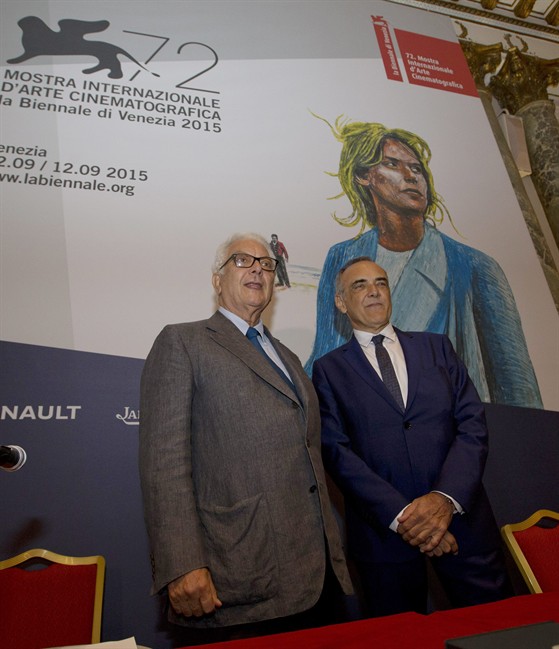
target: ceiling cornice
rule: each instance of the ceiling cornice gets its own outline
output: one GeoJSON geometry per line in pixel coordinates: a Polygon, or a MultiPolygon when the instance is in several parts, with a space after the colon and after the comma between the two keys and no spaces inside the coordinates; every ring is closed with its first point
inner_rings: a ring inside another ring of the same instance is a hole
{"type": "MultiPolygon", "coordinates": [[[[464,21],[536,38],[550,42],[559,44],[559,29],[555,26],[548,24],[546,18],[554,12],[556,16],[559,15],[559,0],[545,0],[547,11],[539,10],[537,14],[533,11],[525,18],[517,17],[514,12],[515,6],[520,4],[523,0],[513,0],[507,4],[503,2],[494,2],[466,0],[387,0],[391,2],[437,12],[455,19],[464,21]],[[487,9],[482,5],[489,6],[495,5],[495,9],[487,9]]],[[[533,6],[541,6],[541,2],[533,6]]]]}

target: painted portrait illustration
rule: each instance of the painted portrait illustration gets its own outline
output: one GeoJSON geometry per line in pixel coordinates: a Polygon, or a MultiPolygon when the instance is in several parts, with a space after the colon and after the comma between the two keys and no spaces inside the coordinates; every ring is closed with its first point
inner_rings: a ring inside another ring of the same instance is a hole
{"type": "Polygon", "coordinates": [[[428,143],[419,135],[401,128],[389,128],[380,123],[351,121],[340,115],[333,124],[316,115],[329,126],[332,134],[342,144],[338,172],[329,174],[338,179],[342,191],[332,199],[346,197],[352,208],[346,216],[334,212],[333,217],[342,226],[360,228],[356,236],[332,245],[325,259],[318,288],[315,341],[305,368],[310,374],[314,360],[349,340],[352,333],[349,322],[334,305],[335,279],[340,268],[353,257],[367,256],[386,269],[392,293],[393,308],[392,323],[401,330],[446,333],[465,364],[482,400],[507,405],[542,408],[542,399],[528,349],[515,299],[506,276],[497,261],[483,252],[460,241],[460,225],[453,222],[450,209],[437,191],[430,165],[432,153],[428,143]],[[451,225],[457,238],[442,233],[438,227],[446,219],[451,225]]]}

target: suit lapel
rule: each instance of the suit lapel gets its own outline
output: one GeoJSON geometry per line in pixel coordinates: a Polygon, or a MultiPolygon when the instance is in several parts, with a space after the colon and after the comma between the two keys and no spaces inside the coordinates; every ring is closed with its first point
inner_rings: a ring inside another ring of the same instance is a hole
{"type": "Polygon", "coordinates": [[[351,366],[361,379],[390,405],[399,412],[402,412],[382,380],[370,363],[354,335],[349,342],[341,348],[344,354],[344,358],[351,366]]]}
{"type": "Polygon", "coordinates": [[[401,331],[395,327],[396,332],[404,354],[408,378],[408,393],[407,397],[406,410],[410,408],[416,395],[418,387],[419,379],[421,372],[421,365],[416,346],[414,343],[414,337],[413,333],[401,331]]]}
{"type": "MultiPolygon", "coordinates": [[[[306,375],[300,365],[293,362],[289,356],[282,352],[282,346],[279,340],[273,337],[268,329],[265,326],[265,332],[272,345],[284,364],[295,387],[297,399],[303,406],[306,412],[308,404],[308,397],[307,388],[303,382],[303,377],[306,378],[306,375]]],[[[287,394],[291,395],[291,389],[287,394]]]]}
{"type": "MultiPolygon", "coordinates": [[[[266,382],[290,398],[299,401],[293,391],[287,384],[274,370],[269,363],[242,334],[237,327],[218,311],[207,322],[207,329],[210,336],[215,342],[233,354],[266,382]]],[[[283,355],[280,356],[294,380],[296,372],[292,370],[292,365],[286,361],[283,355]]],[[[265,334],[269,337],[277,352],[276,342],[267,330],[265,334]]],[[[303,386],[295,383],[297,389],[304,393],[303,386]]]]}

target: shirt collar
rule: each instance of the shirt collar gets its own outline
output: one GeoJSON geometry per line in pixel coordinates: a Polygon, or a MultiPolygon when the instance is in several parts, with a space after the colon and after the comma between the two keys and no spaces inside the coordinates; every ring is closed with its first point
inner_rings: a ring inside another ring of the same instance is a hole
{"type": "MultiPolygon", "coordinates": [[[[242,334],[246,336],[249,326],[247,322],[235,314],[221,306],[217,309],[240,330],[242,334]]],[[[262,319],[253,327],[259,332],[259,333],[263,338],[264,334],[264,329],[262,319]]]]}
{"type": "Polygon", "coordinates": [[[389,323],[377,334],[372,333],[354,329],[353,332],[359,344],[363,347],[367,347],[371,342],[374,335],[381,334],[394,343],[397,339],[396,333],[391,323],[389,323]]]}

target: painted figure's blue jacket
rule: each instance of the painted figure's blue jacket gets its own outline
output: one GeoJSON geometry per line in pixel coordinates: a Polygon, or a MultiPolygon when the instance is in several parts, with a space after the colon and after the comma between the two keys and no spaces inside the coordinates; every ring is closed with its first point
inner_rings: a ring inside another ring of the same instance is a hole
{"type": "MultiPolygon", "coordinates": [[[[425,234],[421,243],[414,251],[392,292],[393,311],[391,321],[397,327],[405,331],[427,331],[446,334],[464,363],[483,401],[518,406],[542,408],[541,396],[527,347],[514,297],[505,275],[496,261],[480,251],[460,243],[425,223],[425,234]]],[[[375,227],[360,237],[335,244],[330,249],[324,264],[318,289],[316,335],[312,353],[304,369],[311,375],[314,360],[343,344],[351,337],[351,326],[346,316],[337,311],[334,303],[335,281],[338,270],[351,259],[362,255],[377,259],[378,233],[375,227]]]]}

